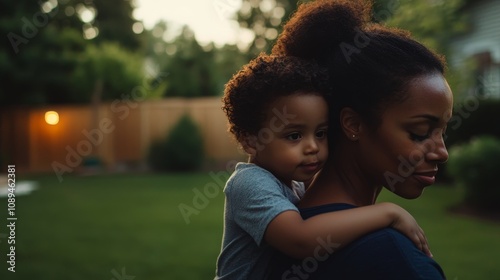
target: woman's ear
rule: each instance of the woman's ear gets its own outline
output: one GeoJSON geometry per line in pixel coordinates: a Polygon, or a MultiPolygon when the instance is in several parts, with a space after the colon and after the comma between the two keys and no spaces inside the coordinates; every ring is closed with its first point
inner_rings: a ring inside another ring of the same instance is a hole
{"type": "Polygon", "coordinates": [[[240,141],[240,145],[241,143],[242,147],[247,154],[251,156],[255,156],[257,153],[257,146],[258,148],[257,138],[256,136],[247,134],[248,135],[243,136],[241,140],[240,141]]]}
{"type": "Polygon", "coordinates": [[[341,110],[340,115],[340,122],[341,128],[343,132],[348,139],[353,140],[353,141],[358,139],[360,132],[362,132],[362,124],[360,115],[351,108],[347,107],[341,110]]]}

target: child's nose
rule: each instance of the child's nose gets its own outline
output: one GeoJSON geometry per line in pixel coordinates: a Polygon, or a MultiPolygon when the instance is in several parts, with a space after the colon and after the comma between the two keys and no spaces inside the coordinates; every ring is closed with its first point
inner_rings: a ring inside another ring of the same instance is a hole
{"type": "Polygon", "coordinates": [[[319,146],[316,140],[317,139],[308,139],[305,148],[305,153],[308,154],[313,154],[318,152],[319,150],[319,146]]]}

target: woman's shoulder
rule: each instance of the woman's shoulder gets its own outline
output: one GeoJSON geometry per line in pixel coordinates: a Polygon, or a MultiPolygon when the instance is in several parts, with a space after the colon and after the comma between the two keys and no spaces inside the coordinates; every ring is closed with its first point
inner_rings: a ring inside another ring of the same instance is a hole
{"type": "Polygon", "coordinates": [[[366,253],[375,254],[381,257],[385,257],[394,258],[403,255],[420,255],[425,256],[407,237],[398,231],[392,228],[383,228],[372,232],[360,238],[352,243],[352,248],[355,250],[359,249],[366,253]]]}
{"type": "MultiPolygon", "coordinates": [[[[440,266],[431,258],[427,256],[412,243],[410,239],[398,231],[392,228],[384,228],[366,235],[347,246],[342,254],[346,261],[353,263],[364,264],[366,271],[370,271],[376,275],[394,276],[398,275],[407,279],[444,279],[444,274],[440,266]]],[[[395,278],[386,278],[389,279],[397,279],[395,278]]]]}

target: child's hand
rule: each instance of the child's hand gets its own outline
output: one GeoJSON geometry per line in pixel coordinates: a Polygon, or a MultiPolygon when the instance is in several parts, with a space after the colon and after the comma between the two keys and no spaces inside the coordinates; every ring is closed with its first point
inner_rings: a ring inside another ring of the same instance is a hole
{"type": "Polygon", "coordinates": [[[396,205],[396,218],[390,226],[406,235],[415,245],[429,257],[433,257],[431,252],[424,232],[412,215],[404,209],[396,205]]]}

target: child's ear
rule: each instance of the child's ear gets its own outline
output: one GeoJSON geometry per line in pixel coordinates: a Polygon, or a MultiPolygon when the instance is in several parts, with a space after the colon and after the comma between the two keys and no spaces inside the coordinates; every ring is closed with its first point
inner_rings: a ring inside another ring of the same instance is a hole
{"type": "Polygon", "coordinates": [[[258,145],[256,136],[247,134],[248,135],[243,136],[240,142],[245,152],[251,156],[255,156],[257,152],[257,147],[258,145]]]}
{"type": "Polygon", "coordinates": [[[348,139],[353,140],[353,141],[358,140],[359,135],[362,131],[362,123],[360,115],[351,108],[347,107],[341,110],[340,115],[340,120],[341,128],[343,132],[348,139]]]}

